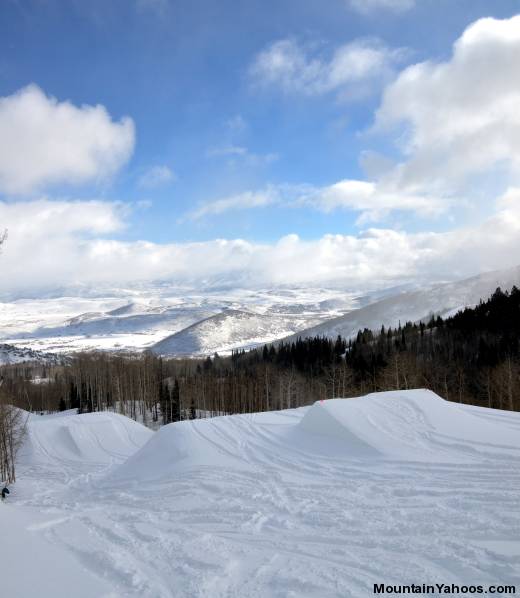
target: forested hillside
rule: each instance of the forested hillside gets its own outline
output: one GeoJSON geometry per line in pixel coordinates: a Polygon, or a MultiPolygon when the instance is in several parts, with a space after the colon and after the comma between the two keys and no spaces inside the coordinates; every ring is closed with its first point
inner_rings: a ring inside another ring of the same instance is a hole
{"type": "Polygon", "coordinates": [[[49,411],[76,408],[81,412],[115,410],[153,426],[178,420],[222,414],[282,409],[309,404],[319,399],[360,395],[367,392],[425,387],[452,401],[510,410],[520,410],[520,291],[514,286],[510,293],[497,289],[493,296],[472,309],[467,309],[447,319],[433,318],[429,322],[405,323],[394,329],[382,327],[378,333],[366,329],[359,331],[355,339],[331,339],[319,337],[269,345],[246,352],[242,351],[225,358],[216,356],[202,360],[165,360],[153,355],[116,355],[108,353],[91,353],[78,355],[69,364],[52,366],[21,364],[2,367],[2,374],[6,380],[2,390],[18,405],[34,410],[49,411]]]}

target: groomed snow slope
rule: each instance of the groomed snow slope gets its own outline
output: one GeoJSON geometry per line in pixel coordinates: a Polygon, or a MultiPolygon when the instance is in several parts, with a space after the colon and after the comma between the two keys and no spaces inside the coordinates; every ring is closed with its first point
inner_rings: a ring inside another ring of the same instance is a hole
{"type": "Polygon", "coordinates": [[[1,576],[1,594],[18,598],[29,598],[35,596],[43,598],[113,598],[120,595],[113,593],[114,578],[104,579],[102,558],[97,563],[94,557],[85,559],[83,550],[89,546],[88,534],[74,537],[74,525],[91,506],[78,503],[74,507],[67,502],[71,496],[81,496],[81,488],[91,483],[91,476],[102,475],[112,467],[119,465],[148,441],[154,433],[143,426],[123,416],[112,413],[97,413],[78,415],[73,410],[53,415],[27,415],[27,436],[19,457],[18,475],[21,480],[11,487],[11,494],[5,504],[0,504],[0,527],[2,539],[0,548],[1,576]],[[47,540],[52,537],[54,528],[67,524],[71,533],[71,545],[47,540]],[[64,501],[59,496],[69,497],[64,501]]]}
{"type": "Polygon", "coordinates": [[[337,399],[315,404],[306,414],[299,425],[306,431],[340,439],[345,443],[345,449],[352,456],[434,462],[473,460],[482,460],[493,455],[506,457],[516,455],[520,458],[520,439],[517,429],[504,429],[499,420],[479,417],[483,413],[479,410],[470,411],[467,407],[446,401],[431,391],[419,390],[411,392],[397,392],[376,393],[346,401],[337,399]]]}
{"type": "Polygon", "coordinates": [[[326,455],[344,459],[399,460],[443,463],[448,462],[472,462],[495,457],[520,458],[520,437],[517,428],[505,428],[499,420],[481,417],[482,413],[444,400],[431,391],[417,390],[412,392],[395,392],[377,393],[354,399],[335,399],[316,403],[312,407],[284,412],[238,415],[175,423],[162,427],[152,439],[113,473],[112,479],[127,479],[143,481],[154,479],[173,479],[179,472],[202,467],[221,467],[249,471],[270,454],[276,464],[274,453],[280,453],[284,462],[292,462],[296,468],[303,451],[319,456],[326,455]],[[303,417],[295,424],[285,425],[284,417],[294,418],[297,414],[303,417]]]}
{"type": "MultiPolygon", "coordinates": [[[[175,423],[162,428],[125,461],[119,456],[131,446],[105,444],[112,428],[101,426],[95,434],[104,447],[105,458],[83,443],[84,465],[73,457],[67,436],[55,442],[55,419],[31,420],[32,447],[8,506],[26,520],[26,528],[57,550],[66,550],[87,572],[112,589],[111,597],[319,598],[372,596],[374,583],[520,584],[518,568],[520,516],[518,489],[520,482],[520,414],[447,403],[429,391],[418,390],[327,401],[306,408],[175,423]]],[[[58,560],[55,575],[69,575],[58,560]]]]}

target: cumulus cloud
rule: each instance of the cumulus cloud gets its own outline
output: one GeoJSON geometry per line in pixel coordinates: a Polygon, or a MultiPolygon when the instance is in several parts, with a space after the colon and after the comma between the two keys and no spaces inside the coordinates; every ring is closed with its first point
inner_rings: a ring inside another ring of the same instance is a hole
{"type": "Polygon", "coordinates": [[[385,187],[373,182],[357,180],[343,180],[333,184],[304,194],[297,202],[306,205],[310,205],[322,211],[328,213],[338,209],[346,209],[360,212],[358,223],[380,220],[391,212],[397,211],[404,212],[411,212],[419,216],[431,217],[441,215],[448,207],[448,203],[445,199],[429,195],[416,195],[385,187]]]}
{"type": "Polygon", "coordinates": [[[0,220],[3,228],[11,229],[13,233],[11,243],[18,239],[21,244],[35,238],[55,237],[61,235],[66,236],[76,233],[86,233],[92,235],[111,233],[121,230],[124,226],[124,218],[128,213],[128,208],[122,204],[115,202],[109,203],[98,200],[79,201],[59,200],[52,200],[45,198],[31,201],[24,201],[12,203],[0,201],[0,220]]]}
{"type": "Polygon", "coordinates": [[[347,0],[350,7],[360,13],[365,14],[369,14],[383,10],[385,11],[402,12],[412,9],[415,5],[415,0],[347,0]]]}
{"type": "Polygon", "coordinates": [[[174,283],[203,285],[215,280],[228,280],[237,285],[306,284],[337,283],[360,288],[423,278],[440,279],[469,275],[481,270],[515,265],[520,249],[520,188],[511,188],[497,202],[497,212],[480,225],[441,233],[418,233],[372,228],[355,235],[328,235],[312,240],[304,240],[295,235],[288,235],[272,243],[256,243],[240,239],[161,244],[144,241],[124,242],[113,238],[124,226],[127,215],[120,204],[95,201],[77,202],[43,200],[8,204],[0,202],[0,228],[9,228],[9,236],[0,258],[3,292],[20,293],[75,284],[92,285],[103,283],[115,285],[154,280],[168,280],[174,283]]]}
{"type": "Polygon", "coordinates": [[[133,152],[135,137],[133,120],[125,116],[118,122],[114,121],[102,105],[92,106],[85,105],[78,107],[67,101],[62,102],[46,95],[37,85],[29,85],[12,95],[0,98],[0,191],[9,194],[26,194],[54,184],[77,184],[104,179],[113,175],[127,162],[133,152]]]}
{"type": "Polygon", "coordinates": [[[156,165],[147,169],[139,178],[138,183],[140,187],[151,189],[152,188],[157,188],[166,185],[175,181],[177,177],[174,171],[166,165],[156,165]]]}
{"type": "Polygon", "coordinates": [[[395,184],[401,187],[434,190],[438,192],[451,193],[470,184],[475,177],[490,174],[507,186],[508,182],[518,180],[520,175],[520,83],[520,15],[506,20],[487,18],[479,20],[467,28],[454,45],[452,57],[446,62],[425,62],[407,67],[385,91],[381,105],[376,115],[375,130],[385,132],[399,130],[404,160],[392,173],[395,184]]]}
{"type": "MultiPolygon", "coordinates": [[[[121,205],[101,202],[53,202],[48,200],[0,205],[0,230],[10,229],[0,260],[3,290],[17,292],[69,284],[126,283],[160,279],[185,284],[206,284],[213,280],[257,285],[338,283],[361,289],[376,283],[392,285],[406,280],[458,278],[481,271],[516,265],[520,254],[520,116],[520,16],[508,20],[482,19],[468,28],[454,46],[453,55],[446,62],[424,62],[405,69],[386,90],[376,117],[375,130],[399,134],[402,158],[399,163],[376,154],[365,154],[365,165],[375,173],[372,181],[346,179],[324,187],[278,185],[218,199],[201,205],[186,217],[197,219],[234,210],[276,206],[308,206],[326,213],[341,209],[356,211],[360,224],[379,219],[394,211],[429,216],[440,215],[458,200],[471,201],[471,192],[487,173],[501,193],[487,195],[487,218],[478,224],[453,226],[448,232],[406,232],[373,227],[354,235],[327,235],[309,241],[290,234],[272,243],[257,243],[240,239],[216,239],[203,242],[158,244],[145,241],[125,242],[117,240],[117,232],[124,226],[127,217],[121,205]]],[[[305,80],[313,94],[339,88],[330,83],[331,61],[311,57],[303,51],[292,59],[296,66],[288,68],[288,90],[301,89],[305,80]]],[[[286,51],[282,46],[279,68],[283,70],[286,51]]],[[[0,182],[4,166],[0,160],[0,182]]],[[[106,114],[108,124],[114,126],[106,114]]]]}
{"type": "Polygon", "coordinates": [[[253,84],[260,87],[275,87],[287,93],[298,93],[306,95],[316,95],[344,89],[351,85],[383,77],[391,72],[393,65],[403,57],[403,49],[390,49],[378,40],[356,40],[337,48],[331,57],[324,57],[309,47],[303,46],[293,39],[282,39],[270,44],[256,56],[249,69],[249,75],[253,84]]]}

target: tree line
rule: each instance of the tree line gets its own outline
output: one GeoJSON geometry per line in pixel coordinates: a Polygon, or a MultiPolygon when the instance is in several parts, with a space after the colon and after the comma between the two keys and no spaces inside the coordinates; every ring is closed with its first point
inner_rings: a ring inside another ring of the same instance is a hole
{"type": "Polygon", "coordinates": [[[426,387],[451,401],[510,410],[520,410],[520,291],[515,287],[507,293],[499,289],[487,300],[445,319],[439,316],[417,323],[407,322],[392,328],[382,327],[378,332],[361,329],[353,339],[318,337],[284,341],[246,351],[237,351],[226,357],[216,355],[202,359],[164,359],[153,354],[119,355],[102,352],[78,354],[65,365],[10,365],[2,368],[5,381],[3,390],[15,404],[33,410],[49,411],[75,409],[81,412],[114,410],[154,427],[174,421],[225,414],[242,413],[298,407],[326,398],[358,396],[370,392],[426,387]]]}

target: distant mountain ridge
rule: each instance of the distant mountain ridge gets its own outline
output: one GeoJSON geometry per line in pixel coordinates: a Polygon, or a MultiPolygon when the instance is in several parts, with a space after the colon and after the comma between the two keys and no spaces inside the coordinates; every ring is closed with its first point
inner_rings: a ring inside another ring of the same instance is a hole
{"type": "Polygon", "coordinates": [[[0,344],[0,365],[5,365],[29,362],[36,362],[43,365],[57,365],[63,363],[63,357],[55,354],[35,350],[25,347],[17,347],[7,344],[0,344]]]}
{"type": "Polygon", "coordinates": [[[220,313],[205,319],[169,336],[152,346],[150,350],[156,354],[174,356],[186,356],[209,355],[219,352],[228,352],[236,348],[251,347],[270,342],[288,333],[304,328],[309,319],[288,318],[274,313],[260,314],[244,310],[232,309],[226,309],[220,313]]]}
{"type": "Polygon", "coordinates": [[[428,319],[431,314],[448,316],[462,309],[476,304],[482,299],[487,299],[499,286],[504,290],[510,289],[514,285],[520,286],[520,265],[507,270],[490,272],[459,281],[432,286],[424,290],[405,291],[397,295],[389,297],[352,311],[345,315],[329,320],[286,337],[283,341],[291,341],[299,337],[303,338],[317,336],[350,338],[362,329],[379,330],[382,325],[394,327],[407,321],[415,322],[428,319]]]}
{"type": "Polygon", "coordinates": [[[360,329],[378,330],[382,325],[395,327],[400,322],[424,320],[432,314],[449,315],[464,307],[473,305],[490,296],[498,286],[507,289],[520,284],[520,266],[506,270],[489,272],[455,282],[414,284],[408,283],[390,288],[363,293],[329,288],[281,288],[252,290],[236,288],[232,293],[205,294],[202,290],[162,295],[129,293],[126,298],[109,296],[95,300],[66,298],[29,302],[25,301],[3,304],[4,310],[0,312],[0,326],[3,342],[18,347],[28,347],[42,351],[69,354],[78,351],[134,351],[149,350],[160,355],[181,357],[229,354],[232,350],[245,349],[286,339],[290,341],[299,337],[321,336],[350,338],[360,329]]]}

